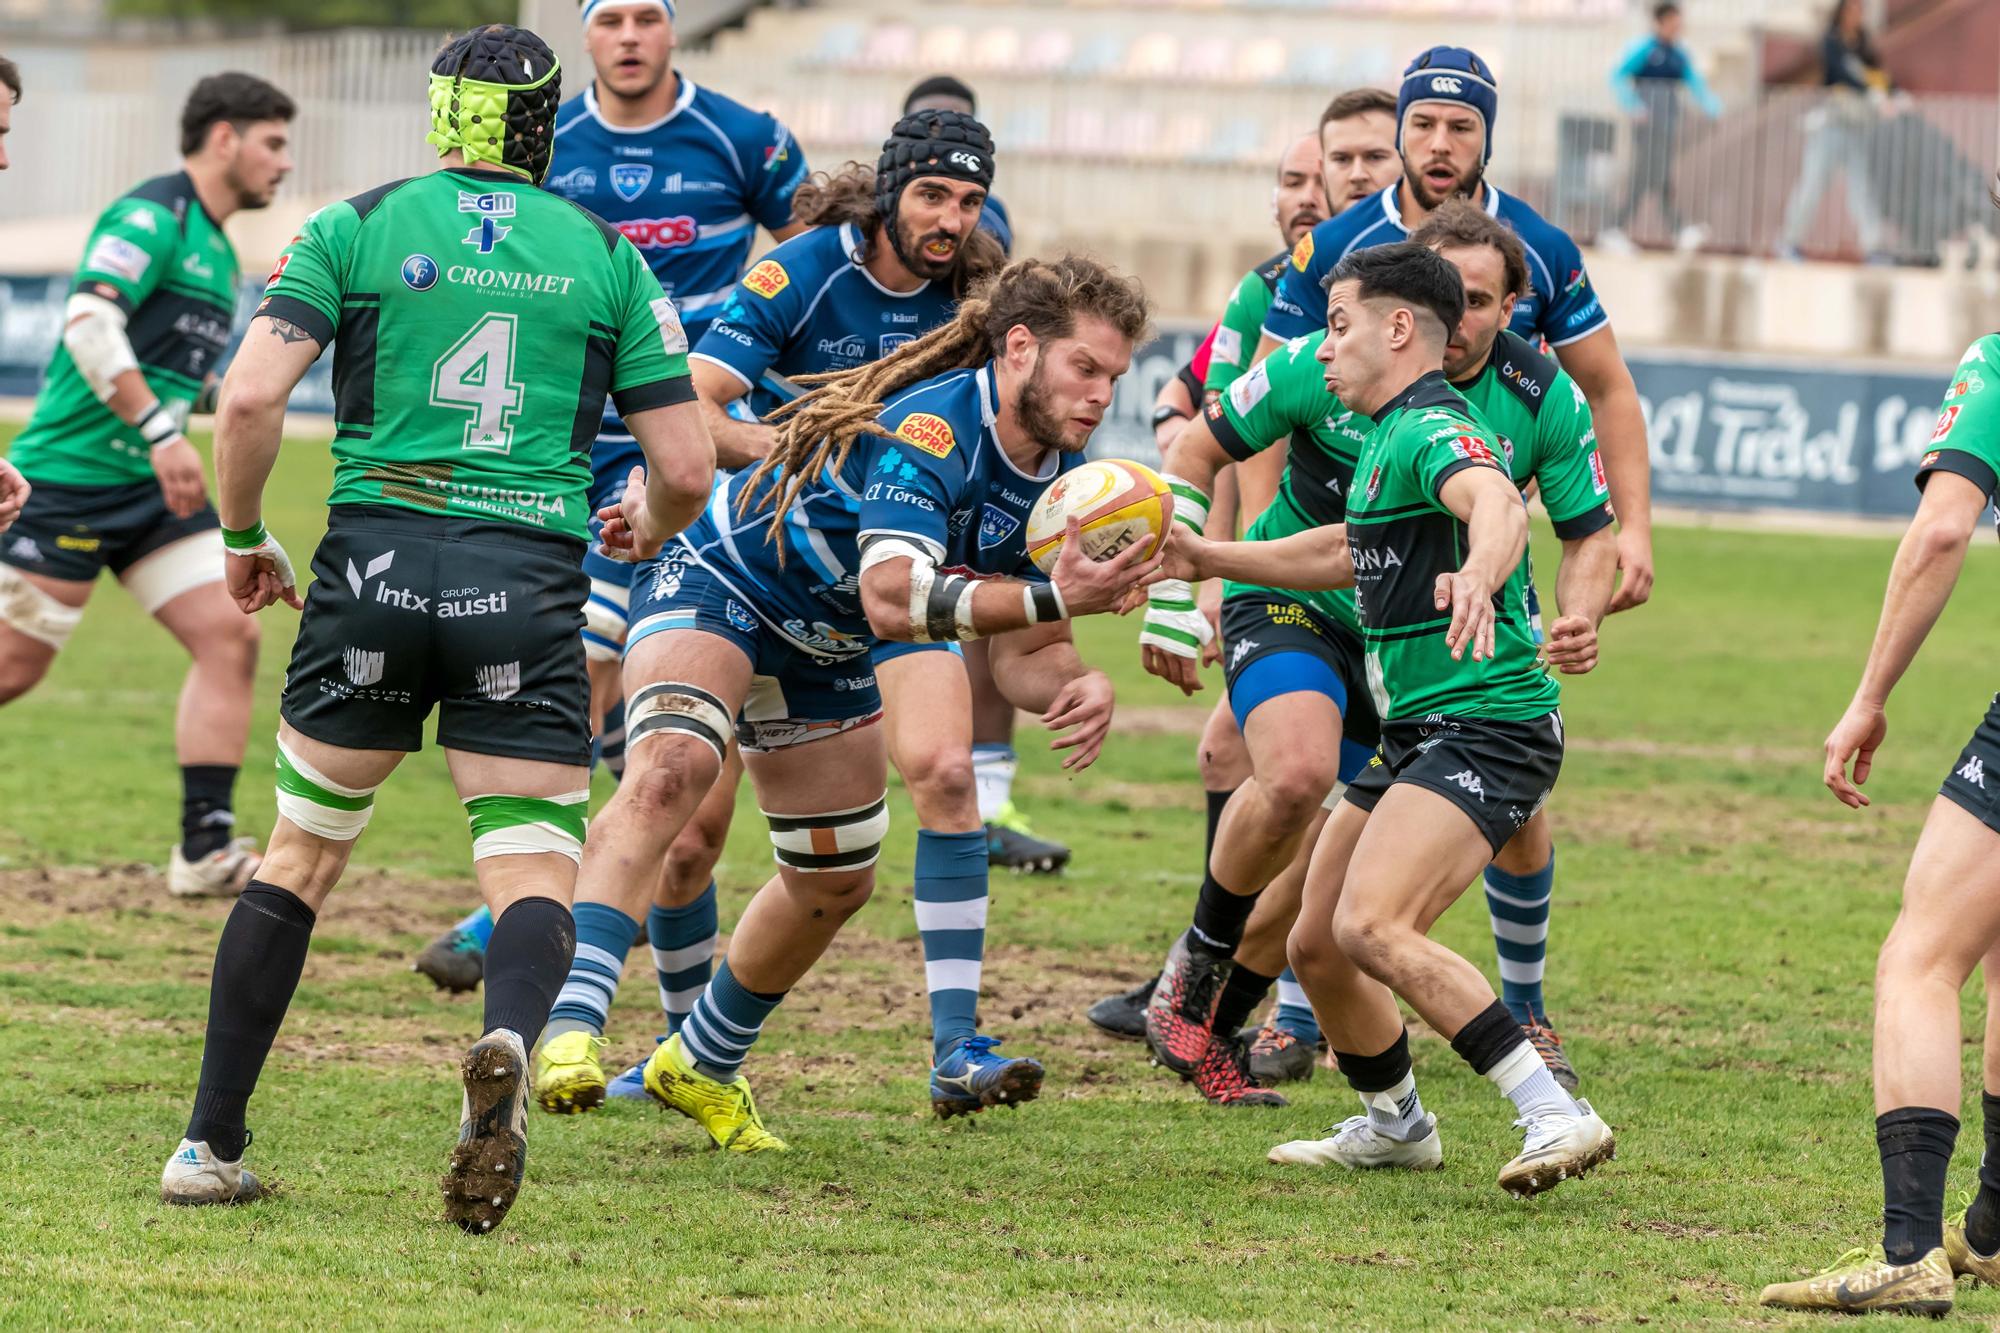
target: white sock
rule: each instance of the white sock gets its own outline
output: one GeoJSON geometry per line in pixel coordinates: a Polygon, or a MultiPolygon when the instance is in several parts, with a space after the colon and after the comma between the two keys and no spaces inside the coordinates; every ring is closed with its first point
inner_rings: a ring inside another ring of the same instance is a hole
{"type": "Polygon", "coordinates": [[[1000,745],[974,745],[972,758],[979,816],[983,822],[991,822],[1011,799],[1011,789],[1018,767],[1018,760],[1013,748],[1000,745]]]}
{"type": "Polygon", "coordinates": [[[1525,1039],[1485,1075],[1512,1101],[1523,1118],[1540,1114],[1580,1115],[1581,1111],[1572,1097],[1555,1080],[1530,1043],[1525,1039]]]}
{"type": "Polygon", "coordinates": [[[1412,1071],[1391,1089],[1359,1094],[1371,1128],[1385,1137],[1407,1142],[1420,1137],[1429,1130],[1412,1071]]]}

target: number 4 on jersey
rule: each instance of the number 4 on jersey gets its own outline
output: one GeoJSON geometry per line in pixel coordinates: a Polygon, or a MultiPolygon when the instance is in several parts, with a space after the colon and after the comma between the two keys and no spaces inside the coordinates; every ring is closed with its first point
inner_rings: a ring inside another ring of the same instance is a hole
{"type": "Polygon", "coordinates": [[[487,314],[435,364],[431,388],[431,404],[470,411],[472,416],[465,429],[464,448],[496,451],[503,454],[511,451],[511,423],[521,410],[524,386],[514,378],[515,315],[487,314]]]}

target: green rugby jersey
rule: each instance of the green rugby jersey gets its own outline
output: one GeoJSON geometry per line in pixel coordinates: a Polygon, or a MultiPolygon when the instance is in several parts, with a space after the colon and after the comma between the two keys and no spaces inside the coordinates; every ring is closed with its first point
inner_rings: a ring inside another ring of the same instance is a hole
{"type": "Polygon", "coordinates": [[[1228,303],[1215,332],[1203,387],[1207,394],[1222,392],[1248,371],[1262,336],[1262,327],[1290,252],[1285,249],[1244,275],[1228,303]]]}
{"type": "Polygon", "coordinates": [[[1921,489],[1932,472],[1952,472],[1972,480],[1990,500],[2000,488],[2000,334],[1988,334],[1970,345],[1953,375],[1915,479],[1921,489]]]}
{"type": "Polygon", "coordinates": [[[1472,382],[1451,385],[1474,409],[1477,417],[1497,438],[1510,475],[1521,490],[1535,484],[1559,538],[1578,539],[1611,524],[1607,485],[1587,398],[1566,373],[1519,335],[1502,329],[1482,371],[1472,382]]]}
{"type": "Polygon", "coordinates": [[[280,258],[258,313],[292,322],[335,351],[335,478],[329,504],[388,504],[451,517],[488,518],[588,538],[589,457],[608,393],[623,415],[693,399],[681,322],[635,247],[595,215],[509,171],[454,168],[394,183],[317,211],[280,258]]]}
{"type": "MultiPolygon", "coordinates": [[[[1244,540],[1268,540],[1344,520],[1358,454],[1374,423],[1347,408],[1325,388],[1323,368],[1315,358],[1325,336],[1324,331],[1291,340],[1241,377],[1204,410],[1211,431],[1230,458],[1240,462],[1288,437],[1292,440],[1285,472],[1272,504],[1250,525],[1244,540]]],[[[1298,592],[1227,582],[1224,596],[1246,593],[1301,601],[1340,624],[1358,629],[1352,590],[1298,592]]]]}
{"type": "Polygon", "coordinates": [[[1356,606],[1365,643],[1368,684],[1380,718],[1387,723],[1438,715],[1520,721],[1537,719],[1559,706],[1559,687],[1541,666],[1526,608],[1527,562],[1523,558],[1496,593],[1495,656],[1475,663],[1469,648],[1454,662],[1444,640],[1451,617],[1436,610],[1433,599],[1437,576],[1460,569],[1467,551],[1467,528],[1438,498],[1446,480],[1464,467],[1502,467],[1490,433],[1439,370],[1422,376],[1375,415],[1376,425],[1360,452],[1345,518],[1357,576],[1356,606]]]}
{"type": "MultiPolygon", "coordinates": [[[[148,180],[117,200],[97,219],[70,290],[109,299],[127,314],[126,334],[142,374],[155,395],[182,422],[229,342],[239,273],[237,256],[222,230],[203,207],[187,174],[181,172],[148,180]]],[[[27,425],[14,442],[9,457],[30,480],[62,485],[116,486],[154,479],[150,450],[136,429],[119,420],[97,397],[63,345],[59,342],[27,425]]]]}

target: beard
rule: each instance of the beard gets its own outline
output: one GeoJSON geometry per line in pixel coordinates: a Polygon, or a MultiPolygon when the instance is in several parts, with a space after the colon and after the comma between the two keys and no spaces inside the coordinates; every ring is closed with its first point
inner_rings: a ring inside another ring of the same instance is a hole
{"type": "Polygon", "coordinates": [[[266,186],[259,186],[245,181],[236,168],[232,167],[225,172],[224,182],[237,199],[239,208],[246,210],[262,209],[270,205],[275,193],[276,183],[266,186]]]}
{"type": "Polygon", "coordinates": [[[898,257],[915,276],[931,281],[937,281],[949,278],[957,271],[965,250],[964,238],[940,230],[919,234],[904,227],[899,217],[896,223],[898,257]],[[940,258],[926,252],[925,246],[938,241],[952,242],[952,249],[948,256],[940,258]]]}
{"type": "Polygon", "coordinates": [[[1042,363],[1038,354],[1034,369],[1018,391],[1014,405],[1016,419],[1023,430],[1035,444],[1044,449],[1068,453],[1082,452],[1087,446],[1088,438],[1072,445],[1065,437],[1066,422],[1055,410],[1042,363]]]}
{"type": "Polygon", "coordinates": [[[1434,210],[1444,202],[1446,198],[1451,196],[1470,198],[1477,194],[1483,179],[1483,163],[1475,164],[1466,176],[1450,191],[1450,195],[1434,195],[1419,169],[1412,167],[1406,158],[1405,163],[1405,179],[1419,204],[1427,211],[1434,210]]]}

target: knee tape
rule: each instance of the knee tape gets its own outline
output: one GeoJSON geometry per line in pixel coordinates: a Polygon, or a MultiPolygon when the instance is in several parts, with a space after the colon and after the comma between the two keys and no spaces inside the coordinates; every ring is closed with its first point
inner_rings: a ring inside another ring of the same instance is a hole
{"type": "Polygon", "coordinates": [[[561,854],[579,864],[586,830],[587,789],[550,797],[530,797],[500,794],[483,794],[464,799],[473,838],[474,861],[496,856],[551,853],[561,854]]]}
{"type": "Polygon", "coordinates": [[[310,834],[332,841],[350,841],[358,837],[371,819],[375,787],[353,788],[334,783],[294,753],[280,739],[277,760],[277,806],[279,814],[310,834]]]}
{"type": "Polygon", "coordinates": [[[642,688],[629,700],[626,717],[626,748],[629,753],[651,735],[676,732],[690,734],[712,747],[720,760],[724,758],[734,728],[730,713],[717,697],[698,687],[683,682],[662,682],[642,688]]]}
{"type": "Polygon", "coordinates": [[[867,868],[878,859],[880,846],[889,828],[885,795],[869,804],[849,810],[802,816],[784,816],[765,811],[778,864],[808,873],[843,872],[867,868]]]}
{"type": "Polygon", "coordinates": [[[225,576],[225,548],[219,529],[211,529],[171,543],[142,557],[119,576],[122,584],[149,615],[183,593],[208,584],[222,581],[225,576]]]}
{"type": "Polygon", "coordinates": [[[587,658],[594,661],[614,661],[619,658],[626,639],[629,616],[630,587],[593,577],[590,581],[590,593],[583,607],[585,623],[582,635],[587,658]]]}
{"type": "Polygon", "coordinates": [[[11,566],[0,565],[0,622],[20,633],[59,651],[82,618],[83,608],[66,606],[11,566]]]}

